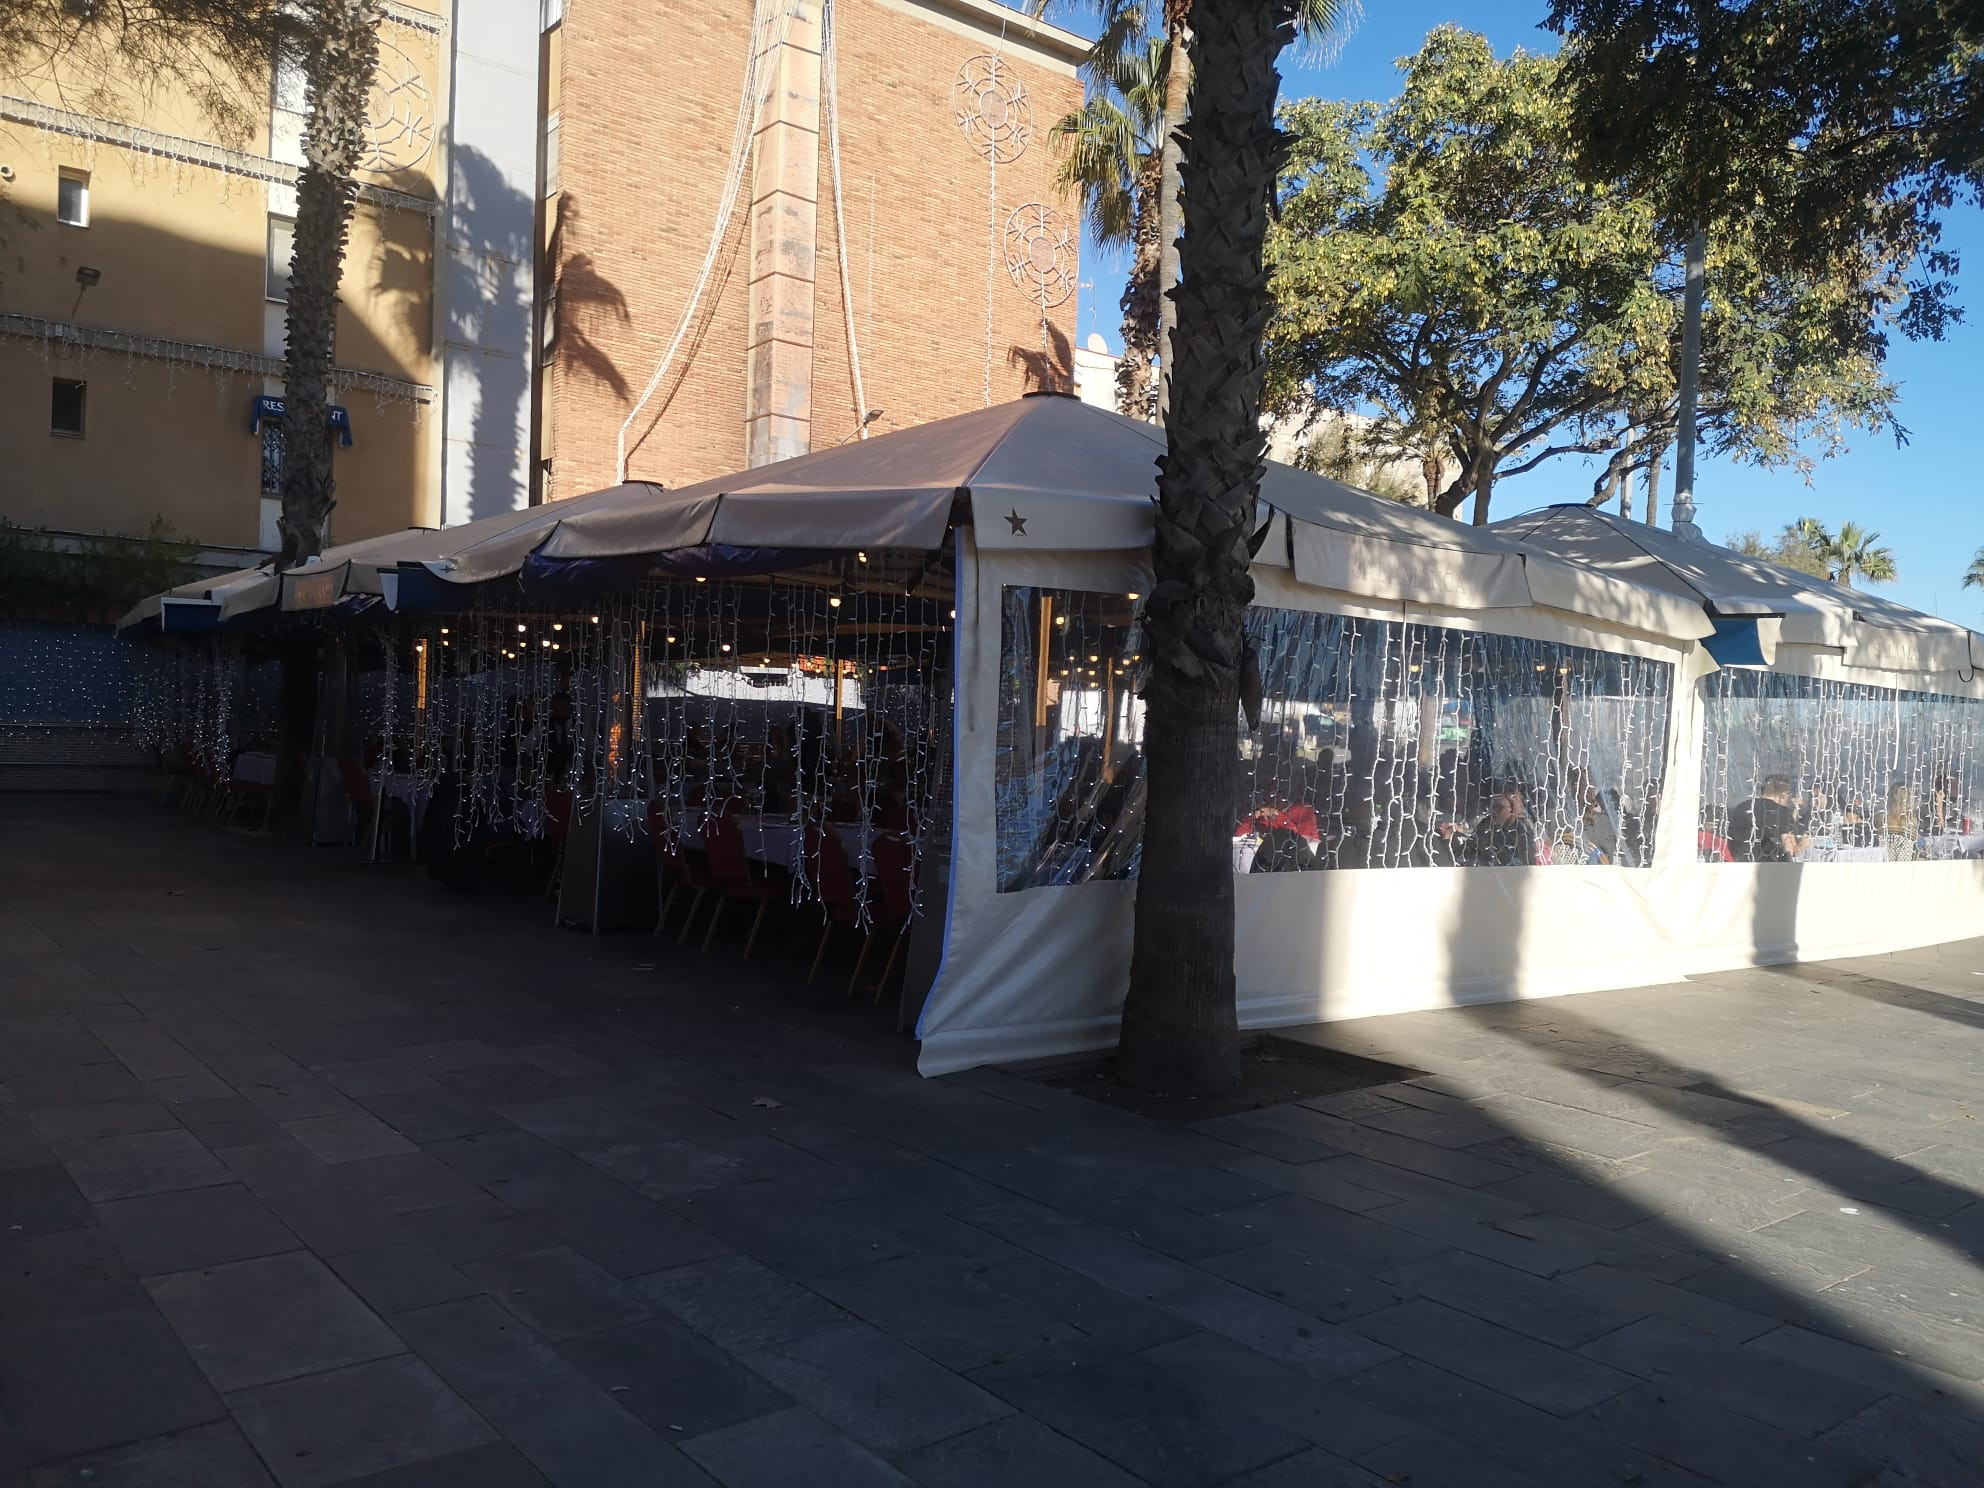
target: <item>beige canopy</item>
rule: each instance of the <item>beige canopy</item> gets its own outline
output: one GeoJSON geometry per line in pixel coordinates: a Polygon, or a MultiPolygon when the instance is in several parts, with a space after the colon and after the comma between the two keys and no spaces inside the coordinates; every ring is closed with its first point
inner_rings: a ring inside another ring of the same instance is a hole
{"type": "MultiPolygon", "coordinates": [[[[1150,545],[1162,430],[1058,395],[1038,395],[673,490],[640,481],[447,529],[415,529],[330,549],[311,563],[280,575],[261,568],[191,586],[227,620],[261,607],[318,608],[354,593],[394,595],[380,576],[400,565],[421,565],[445,582],[468,585],[516,575],[528,561],[628,558],[713,546],[796,551],[939,548],[954,522],[971,524],[980,550],[1059,552],[1138,551],[1150,545]]],[[[1260,561],[1289,568],[1305,584],[1366,600],[1476,610],[1541,606],[1679,642],[1714,630],[1696,594],[1637,574],[1587,571],[1557,555],[1281,464],[1267,465],[1259,497],[1273,524],[1260,561]]],[[[133,620],[158,613],[156,599],[134,611],[133,620]]]]}
{"type": "Polygon", "coordinates": [[[1776,643],[1839,649],[1846,666],[1904,672],[1962,672],[1984,661],[1984,636],[1887,599],[1717,546],[1698,542],[1582,504],[1557,505],[1492,524],[1487,530],[1531,555],[1567,560],[1570,573],[1581,583],[1589,577],[1606,577],[1693,600],[1718,619],[1756,619],[1767,661],[1776,643]]]}

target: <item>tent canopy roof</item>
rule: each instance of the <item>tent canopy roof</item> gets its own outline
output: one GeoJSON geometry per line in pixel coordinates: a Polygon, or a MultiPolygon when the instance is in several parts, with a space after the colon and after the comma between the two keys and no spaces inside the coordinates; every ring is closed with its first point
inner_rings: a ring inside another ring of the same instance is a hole
{"type": "Polygon", "coordinates": [[[1767,621],[1781,642],[1841,649],[1847,666],[1921,672],[1964,671],[1984,661],[1984,636],[1883,597],[1843,586],[1723,547],[1687,540],[1672,533],[1579,503],[1553,506],[1491,524],[1488,530],[1533,554],[1545,554],[1569,561],[1581,570],[1620,579],[1696,601],[1712,616],[1728,620],[1751,618],[1767,621]]]}
{"type": "MultiPolygon", "coordinates": [[[[314,563],[278,576],[263,568],[194,586],[228,618],[269,604],[314,609],[350,594],[381,594],[380,570],[417,565],[446,583],[466,585],[515,576],[529,564],[637,558],[692,549],[734,548],[794,552],[941,548],[954,522],[971,524],[980,548],[1016,551],[1136,551],[1150,545],[1162,430],[1062,396],[1038,395],[672,490],[638,481],[441,531],[417,529],[329,549],[314,563]]],[[[1479,609],[1543,606],[1673,640],[1693,640],[1713,630],[1698,596],[1635,575],[1588,572],[1544,551],[1526,552],[1509,538],[1360,491],[1326,477],[1269,462],[1260,499],[1276,516],[1262,561],[1286,565],[1306,584],[1370,601],[1479,609]]]]}

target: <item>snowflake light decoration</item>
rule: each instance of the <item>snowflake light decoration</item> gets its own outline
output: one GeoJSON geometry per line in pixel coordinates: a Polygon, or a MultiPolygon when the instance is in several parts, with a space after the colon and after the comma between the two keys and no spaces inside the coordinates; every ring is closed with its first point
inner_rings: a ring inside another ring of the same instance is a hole
{"type": "Polygon", "coordinates": [[[998,58],[988,53],[970,57],[959,69],[954,86],[954,101],[958,124],[975,152],[1000,164],[1010,163],[1023,155],[1029,143],[1033,125],[1025,86],[1016,73],[998,58]]]}
{"type": "Polygon", "coordinates": [[[1076,290],[1077,248],[1071,227],[1059,212],[1036,201],[1014,209],[1008,217],[1004,234],[1004,254],[1007,271],[1014,285],[1044,311],[1063,304],[1076,290]]]}
{"type": "Polygon", "coordinates": [[[403,51],[381,37],[375,80],[368,104],[369,146],[360,168],[378,171],[409,170],[424,162],[433,147],[434,96],[417,64],[403,51]]]}

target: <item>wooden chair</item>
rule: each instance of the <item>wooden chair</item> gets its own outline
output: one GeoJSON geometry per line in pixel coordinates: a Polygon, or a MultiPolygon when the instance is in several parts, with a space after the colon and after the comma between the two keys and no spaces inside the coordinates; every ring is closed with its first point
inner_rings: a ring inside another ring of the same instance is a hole
{"type": "Polygon", "coordinates": [[[750,955],[767,908],[781,886],[762,875],[762,869],[755,869],[745,850],[741,832],[735,817],[726,814],[712,819],[706,832],[705,845],[710,871],[719,896],[702,946],[706,951],[712,942],[726,905],[732,899],[754,902],[758,905],[744,949],[744,959],[750,955]]]}
{"type": "Polygon", "coordinates": [[[662,935],[673,902],[683,889],[691,890],[694,895],[678,939],[678,945],[684,943],[703,900],[716,887],[706,863],[695,861],[696,856],[681,847],[679,839],[672,839],[669,820],[662,802],[650,801],[648,805],[648,825],[655,847],[657,866],[658,917],[654,935],[662,935]]]}

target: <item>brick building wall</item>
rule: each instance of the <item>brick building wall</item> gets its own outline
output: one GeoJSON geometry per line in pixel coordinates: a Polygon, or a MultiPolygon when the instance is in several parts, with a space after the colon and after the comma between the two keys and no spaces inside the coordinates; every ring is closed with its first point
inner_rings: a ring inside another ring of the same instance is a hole
{"type": "MultiPolygon", "coordinates": [[[[1076,40],[984,0],[837,0],[835,19],[847,284],[843,293],[827,135],[822,128],[813,304],[812,448],[825,449],[853,433],[858,420],[844,314],[851,304],[866,398],[880,432],[1010,399],[1045,382],[1067,387],[1077,304],[1072,292],[1043,314],[1034,277],[1017,286],[1007,268],[1008,249],[1063,291],[1073,289],[1079,208],[1057,188],[1052,124],[1080,103],[1076,40]],[[1024,110],[1010,117],[995,166],[959,121],[959,74],[983,81],[995,56],[999,98],[1021,97],[1024,110]],[[1030,206],[1033,234],[1008,240],[1008,220],[1030,206]]],[[[559,191],[547,203],[558,325],[538,443],[550,460],[541,494],[555,500],[613,483],[617,433],[675,333],[701,268],[718,211],[751,44],[750,12],[691,0],[569,0],[558,45],[559,191]]],[[[747,283],[750,273],[752,184],[747,174],[696,320],[629,439],[629,475],[679,485],[742,467],[745,462],[747,283]]]]}

